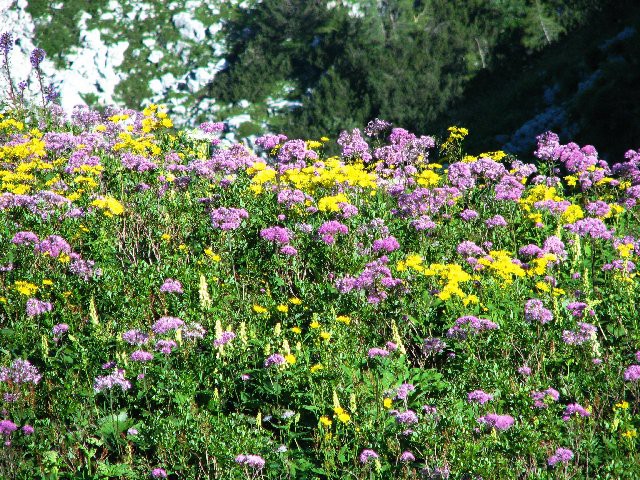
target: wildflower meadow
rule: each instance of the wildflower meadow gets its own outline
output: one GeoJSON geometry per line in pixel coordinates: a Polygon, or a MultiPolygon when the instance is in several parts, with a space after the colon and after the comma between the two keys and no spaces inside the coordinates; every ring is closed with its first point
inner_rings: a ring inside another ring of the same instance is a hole
{"type": "Polygon", "coordinates": [[[419,136],[379,118],[334,138],[295,139],[273,133],[235,144],[222,139],[226,124],[207,122],[192,130],[177,130],[165,108],[152,104],[142,111],[110,107],[100,112],[78,106],[69,116],[56,106],[47,86],[29,108],[21,100],[17,85],[0,116],[0,474],[2,479],[170,479],[345,478],[514,479],[639,478],[640,364],[639,286],[635,268],[640,254],[640,151],[630,150],[621,158],[604,161],[593,146],[564,143],[551,131],[540,135],[529,163],[501,151],[465,152],[466,128],[452,126],[444,136],[419,136]]]}

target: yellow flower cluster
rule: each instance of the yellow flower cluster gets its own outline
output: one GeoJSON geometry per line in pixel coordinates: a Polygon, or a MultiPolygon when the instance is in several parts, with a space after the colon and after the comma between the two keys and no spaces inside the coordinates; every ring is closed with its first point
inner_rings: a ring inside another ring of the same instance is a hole
{"type": "Polygon", "coordinates": [[[492,272],[498,275],[507,285],[513,282],[514,277],[523,277],[527,274],[524,269],[518,265],[514,263],[508,252],[504,251],[489,251],[489,258],[485,257],[478,259],[478,264],[485,266],[492,272]]]}
{"type": "Polygon", "coordinates": [[[459,141],[462,140],[469,134],[468,129],[454,126],[448,128],[449,133],[449,137],[442,143],[441,148],[442,150],[446,150],[451,147],[459,141]]]}
{"type": "Polygon", "coordinates": [[[4,145],[0,146],[0,161],[9,160],[23,160],[34,157],[38,158],[46,156],[45,142],[39,138],[41,135],[30,137],[26,135],[22,137],[26,140],[25,142],[13,145],[4,145]]]}
{"type": "Polygon", "coordinates": [[[297,168],[288,170],[280,175],[271,167],[260,161],[256,162],[245,171],[252,177],[250,189],[257,194],[264,192],[264,185],[268,183],[279,183],[283,186],[289,186],[303,191],[310,194],[320,187],[331,188],[337,185],[346,184],[352,187],[375,190],[377,176],[373,173],[366,171],[364,166],[361,162],[345,165],[336,156],[301,169],[297,168]]]}
{"type": "Polygon", "coordinates": [[[14,281],[14,288],[21,294],[25,296],[31,296],[35,294],[38,290],[38,286],[29,282],[25,281],[14,281]]]}
{"type": "Polygon", "coordinates": [[[584,213],[582,209],[579,205],[570,205],[563,213],[561,216],[561,221],[566,224],[572,224],[581,219],[584,218],[584,213]]]}
{"type": "Polygon", "coordinates": [[[413,270],[429,277],[436,277],[442,287],[437,297],[444,301],[448,300],[455,296],[465,301],[466,300],[465,304],[478,302],[478,298],[474,295],[468,295],[460,288],[460,284],[472,280],[471,275],[464,271],[460,265],[456,264],[432,264],[427,267],[423,266],[423,259],[420,255],[414,254],[410,254],[403,260],[399,261],[396,265],[396,270],[400,272],[409,270],[413,270]]]}
{"type": "Polygon", "coordinates": [[[155,136],[151,135],[145,135],[135,138],[129,133],[123,131],[119,136],[120,141],[113,146],[113,150],[116,151],[126,149],[134,153],[141,155],[145,155],[150,154],[156,156],[160,155],[162,151],[160,147],[154,143],[155,136]]]}
{"type": "Polygon", "coordinates": [[[106,196],[97,199],[92,202],[91,205],[101,209],[106,217],[111,217],[115,215],[120,215],[124,213],[124,207],[119,201],[114,198],[110,196],[106,196]]]}

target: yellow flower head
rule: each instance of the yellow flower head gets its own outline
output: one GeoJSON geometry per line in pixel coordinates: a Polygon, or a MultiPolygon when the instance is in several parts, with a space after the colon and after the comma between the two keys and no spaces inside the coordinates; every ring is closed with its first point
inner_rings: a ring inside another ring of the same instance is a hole
{"type": "Polygon", "coordinates": [[[268,309],[257,304],[254,304],[253,307],[252,306],[254,312],[259,314],[263,314],[268,312],[268,309]]]}
{"type": "Polygon", "coordinates": [[[21,294],[27,296],[31,296],[35,294],[38,290],[38,286],[28,282],[24,281],[16,281],[14,284],[14,288],[21,294]]]}
{"type": "Polygon", "coordinates": [[[320,419],[320,423],[325,426],[327,427],[332,425],[333,421],[326,416],[321,416],[320,419]]]}

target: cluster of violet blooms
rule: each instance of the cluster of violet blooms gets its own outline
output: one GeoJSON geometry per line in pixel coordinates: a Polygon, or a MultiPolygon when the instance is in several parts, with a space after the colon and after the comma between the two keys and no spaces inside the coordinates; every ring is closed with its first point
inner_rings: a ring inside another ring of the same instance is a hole
{"type": "Polygon", "coordinates": [[[58,259],[63,254],[69,256],[69,264],[68,268],[71,273],[86,281],[92,278],[101,276],[102,272],[100,268],[94,268],[95,261],[83,259],[81,255],[73,251],[69,243],[62,237],[58,235],[51,235],[41,240],[35,233],[28,231],[19,231],[12,237],[11,243],[18,245],[33,245],[33,252],[37,253],[58,259]]]}
{"type": "MultiPolygon", "coordinates": [[[[178,343],[172,338],[165,338],[165,336],[177,334],[178,330],[181,339],[191,341],[204,338],[206,331],[201,324],[195,322],[187,324],[180,318],[169,316],[165,316],[158,319],[151,327],[151,334],[137,329],[128,330],[122,333],[121,338],[125,343],[138,348],[130,354],[130,360],[137,363],[144,363],[152,361],[154,357],[153,353],[142,348],[155,338],[154,350],[166,356],[170,355],[178,347],[178,343]]],[[[114,369],[110,374],[96,377],[93,390],[97,393],[117,387],[124,391],[131,388],[131,382],[126,379],[124,370],[117,367],[116,362],[108,362],[103,365],[103,369],[114,369]]],[[[178,280],[167,278],[160,288],[160,293],[176,294],[183,294],[183,287],[178,280]]],[[[214,340],[214,346],[218,347],[231,341],[236,335],[232,332],[224,332],[214,340]]],[[[138,379],[144,379],[144,374],[139,374],[138,379]]]]}
{"type": "MultiPolygon", "coordinates": [[[[4,402],[11,403],[16,401],[21,397],[20,386],[29,384],[36,385],[43,379],[38,369],[27,360],[15,359],[9,367],[4,366],[0,367],[0,382],[7,385],[11,392],[5,392],[3,396],[4,402]]],[[[20,428],[21,433],[26,436],[30,435],[34,433],[34,428],[30,425],[26,424],[21,427],[9,419],[4,419],[0,421],[0,439],[4,438],[4,446],[9,448],[12,444],[12,434],[20,428]]]]}

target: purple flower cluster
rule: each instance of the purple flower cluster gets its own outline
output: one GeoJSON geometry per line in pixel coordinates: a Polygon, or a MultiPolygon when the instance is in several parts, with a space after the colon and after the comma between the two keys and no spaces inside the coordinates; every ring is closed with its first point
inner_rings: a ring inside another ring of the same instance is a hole
{"type": "Polygon", "coordinates": [[[137,362],[147,362],[152,360],[153,358],[153,354],[149,352],[142,350],[137,350],[132,353],[130,357],[132,361],[137,362]]]}
{"type": "Polygon", "coordinates": [[[225,126],[223,122],[203,122],[198,127],[201,131],[207,134],[216,134],[224,131],[225,126]]]}
{"type": "Polygon", "coordinates": [[[495,198],[499,200],[516,201],[520,199],[526,187],[515,177],[511,175],[505,175],[495,187],[495,198]]]}
{"type": "Polygon", "coordinates": [[[395,237],[391,236],[382,239],[374,240],[372,248],[374,252],[384,251],[385,252],[390,253],[400,248],[400,245],[395,237]]]}
{"type": "Polygon", "coordinates": [[[388,297],[387,289],[397,287],[402,284],[402,280],[393,278],[391,271],[387,266],[389,260],[385,255],[369,263],[358,277],[347,276],[342,279],[337,281],[337,287],[340,293],[347,293],[353,290],[363,290],[367,295],[367,301],[371,304],[377,304],[388,297]]]}
{"type": "Polygon", "coordinates": [[[374,450],[368,449],[364,449],[359,456],[359,460],[361,464],[367,464],[371,459],[375,459],[379,458],[379,456],[374,450]]]}
{"type": "Polygon", "coordinates": [[[423,351],[426,356],[434,355],[439,354],[443,352],[447,345],[446,343],[439,338],[435,337],[426,338],[423,343],[423,351]]]}
{"type": "Polygon", "coordinates": [[[39,69],[40,65],[44,59],[46,55],[45,51],[40,48],[36,48],[31,52],[30,57],[30,62],[33,68],[38,69],[39,69]]]}
{"type": "Polygon", "coordinates": [[[499,325],[487,319],[475,317],[476,316],[464,316],[457,319],[452,327],[447,332],[447,337],[465,340],[469,334],[475,335],[483,331],[494,330],[499,329],[499,325]]]}
{"type": "Polygon", "coordinates": [[[52,311],[52,303],[43,301],[35,298],[30,298],[26,303],[26,315],[30,318],[52,311]]]}
{"type": "Polygon", "coordinates": [[[142,173],[143,172],[156,170],[159,166],[157,164],[145,157],[141,155],[137,155],[127,152],[122,155],[121,160],[121,164],[125,169],[142,173]]]}
{"type": "Polygon", "coordinates": [[[477,419],[478,423],[482,424],[500,431],[504,431],[509,429],[514,423],[514,418],[509,415],[501,415],[494,413],[490,413],[477,419]]]}
{"type": "Polygon", "coordinates": [[[526,377],[530,376],[532,371],[531,372],[531,368],[525,365],[518,368],[517,371],[520,374],[526,377]]]}
{"type": "Polygon", "coordinates": [[[18,427],[14,422],[5,419],[0,421],[0,435],[3,435],[8,436],[18,429],[18,427]]]}
{"type": "MultiPolygon", "coordinates": [[[[566,308],[570,311],[571,315],[577,318],[584,318],[585,314],[585,310],[587,309],[588,305],[583,302],[572,302],[568,304],[567,303],[566,308]]],[[[593,316],[596,313],[592,310],[589,310],[588,313],[593,316]]]]}
{"type": "Polygon", "coordinates": [[[201,324],[197,323],[191,323],[183,328],[182,334],[182,338],[186,340],[192,340],[199,339],[203,338],[206,333],[206,331],[201,324]]]}
{"type": "Polygon", "coordinates": [[[377,118],[373,120],[369,121],[364,131],[366,135],[370,137],[377,136],[381,133],[391,128],[392,124],[384,120],[377,118]]]}
{"type": "Polygon", "coordinates": [[[374,347],[368,350],[368,358],[384,357],[388,357],[391,353],[387,350],[382,348],[374,347]]]}
{"type": "Polygon", "coordinates": [[[503,216],[499,215],[495,215],[485,221],[485,224],[488,229],[491,229],[499,227],[503,227],[507,226],[507,223],[503,216]]]}
{"type": "Polygon", "coordinates": [[[548,466],[554,466],[558,463],[568,464],[574,457],[574,453],[571,450],[563,448],[557,448],[555,454],[550,456],[548,459],[548,466]]]}
{"type": "Polygon", "coordinates": [[[346,131],[342,131],[339,136],[337,142],[342,148],[342,157],[348,159],[360,159],[364,162],[367,163],[371,161],[372,157],[369,151],[369,146],[366,141],[362,138],[360,130],[356,127],[350,134],[346,131]]]}
{"type": "Polygon", "coordinates": [[[218,347],[223,346],[232,341],[236,336],[235,332],[229,331],[224,331],[215,339],[213,343],[214,347],[218,347]]]}
{"type": "Polygon", "coordinates": [[[265,240],[284,245],[289,244],[291,241],[292,234],[289,229],[277,226],[273,226],[260,230],[260,236],[265,240]]]}
{"type": "Polygon", "coordinates": [[[525,313],[525,319],[530,322],[536,321],[542,324],[545,324],[549,322],[553,319],[553,315],[551,311],[545,308],[543,302],[538,299],[530,299],[526,302],[524,311],[525,313]]]}
{"type": "Polygon", "coordinates": [[[579,330],[575,331],[565,330],[563,331],[562,338],[563,342],[569,345],[580,345],[593,339],[596,337],[597,328],[594,325],[583,322],[578,322],[579,330]]]}
{"type": "Polygon", "coordinates": [[[409,451],[405,451],[400,455],[399,460],[400,462],[407,463],[415,461],[415,456],[409,451]]]}
{"type": "Polygon", "coordinates": [[[248,213],[245,209],[220,207],[211,211],[210,216],[214,228],[219,228],[223,230],[233,230],[239,228],[243,219],[247,219],[249,217],[248,213]]]}
{"type": "Polygon", "coordinates": [[[2,55],[7,56],[9,52],[14,46],[13,35],[9,32],[3,32],[0,36],[0,50],[4,54],[2,55]]]}
{"type": "Polygon", "coordinates": [[[584,407],[577,403],[573,403],[566,406],[564,413],[562,418],[565,422],[569,420],[572,415],[576,415],[582,417],[589,417],[590,414],[584,407]]]}
{"type": "Polygon", "coordinates": [[[183,289],[181,284],[179,281],[169,278],[168,277],[160,288],[160,292],[165,293],[170,293],[183,294],[183,289]]]}
{"type": "Polygon", "coordinates": [[[247,455],[241,454],[243,455],[239,455],[235,458],[235,462],[242,465],[245,465],[255,470],[260,470],[264,467],[266,462],[261,456],[257,455],[247,455]]]}
{"type": "Polygon", "coordinates": [[[431,220],[428,216],[424,215],[412,221],[411,220],[411,225],[416,231],[432,230],[436,228],[437,224],[431,220]]]}
{"type": "Polygon", "coordinates": [[[256,139],[255,144],[259,147],[267,151],[271,150],[278,145],[280,145],[287,141],[288,137],[282,134],[266,134],[256,139]]]}
{"type": "Polygon", "coordinates": [[[291,208],[296,205],[302,204],[307,200],[312,199],[302,191],[297,189],[292,190],[290,189],[283,189],[278,193],[277,200],[278,204],[284,204],[287,208],[291,208]]]}
{"type": "Polygon", "coordinates": [[[479,215],[477,211],[469,209],[464,209],[460,214],[460,216],[465,222],[478,218],[479,215]]]}
{"type": "Polygon", "coordinates": [[[473,257],[482,255],[486,254],[484,250],[473,242],[471,241],[462,241],[456,248],[457,253],[464,257],[473,257]]]}
{"type": "Polygon", "coordinates": [[[157,479],[162,479],[167,478],[167,474],[165,470],[161,468],[154,468],[151,473],[152,478],[157,479]]]}
{"type": "Polygon", "coordinates": [[[389,137],[390,145],[383,146],[378,148],[374,151],[374,158],[380,161],[375,169],[384,175],[392,175],[402,172],[402,169],[390,169],[389,167],[405,166],[405,170],[407,173],[416,171],[414,164],[420,162],[425,163],[428,156],[428,150],[435,146],[435,142],[433,138],[428,136],[417,137],[413,134],[402,128],[393,128],[389,137]]]}
{"type": "Polygon", "coordinates": [[[601,219],[597,218],[587,218],[576,221],[572,224],[564,225],[564,228],[582,237],[588,236],[594,239],[601,239],[610,240],[613,236],[613,230],[608,229],[601,219]]]}
{"type": "Polygon", "coordinates": [[[34,233],[30,231],[20,231],[15,234],[12,239],[11,242],[17,245],[24,245],[29,244],[36,245],[39,241],[38,236],[34,233]]]}
{"type": "Polygon", "coordinates": [[[178,329],[184,325],[184,321],[176,317],[162,317],[156,321],[152,327],[153,332],[158,335],[165,334],[170,331],[178,329]]]}
{"type": "Polygon", "coordinates": [[[68,242],[63,238],[57,235],[50,235],[45,239],[38,243],[34,248],[34,251],[49,255],[53,258],[57,258],[61,254],[67,254],[67,255],[71,253],[71,248],[68,242]]]}
{"type": "Polygon", "coordinates": [[[313,150],[307,149],[307,143],[303,140],[297,139],[286,141],[278,151],[277,158],[280,163],[280,167],[279,172],[282,173],[287,170],[295,168],[305,168],[307,159],[318,160],[318,154],[313,150]]]}
{"type": "Polygon", "coordinates": [[[349,231],[347,226],[337,221],[331,220],[323,223],[318,229],[318,235],[320,235],[323,242],[329,245],[333,244],[335,241],[335,236],[340,234],[341,235],[347,235],[349,231]]]}
{"type": "Polygon", "coordinates": [[[158,340],[155,345],[155,350],[160,352],[165,355],[170,355],[173,350],[173,349],[177,348],[177,344],[175,341],[171,340],[158,340]]]}
{"type": "Polygon", "coordinates": [[[640,378],[640,365],[630,365],[624,372],[623,377],[625,381],[630,382],[637,382],[640,378]]]}
{"type": "Polygon", "coordinates": [[[493,395],[487,393],[482,390],[475,390],[467,394],[467,401],[470,403],[477,403],[481,405],[493,400],[493,395]]]}
{"type": "Polygon", "coordinates": [[[394,415],[396,420],[399,424],[406,425],[413,425],[419,423],[418,415],[412,410],[409,409],[403,412],[395,412],[394,415]]]}
{"type": "Polygon", "coordinates": [[[95,393],[99,393],[105,390],[109,390],[116,387],[120,387],[123,392],[131,388],[131,384],[124,376],[124,370],[120,369],[116,369],[111,374],[104,376],[100,376],[96,377],[93,386],[95,393]]]}
{"type": "Polygon", "coordinates": [[[410,392],[416,391],[415,390],[415,386],[412,384],[407,383],[403,383],[397,388],[395,398],[398,400],[406,400],[410,392]]]}
{"type": "Polygon", "coordinates": [[[131,345],[141,345],[146,344],[149,338],[149,335],[138,330],[131,330],[124,332],[121,336],[122,340],[126,342],[131,345]]]}
{"type": "Polygon", "coordinates": [[[267,368],[275,365],[277,366],[285,364],[286,360],[284,356],[283,355],[278,353],[274,353],[267,358],[264,363],[264,367],[267,368]]]}
{"type": "Polygon", "coordinates": [[[557,402],[559,400],[560,396],[558,391],[550,387],[543,391],[532,391],[530,395],[534,402],[533,408],[544,409],[548,407],[547,398],[557,402]]]}
{"type": "Polygon", "coordinates": [[[52,328],[52,332],[54,341],[58,342],[62,337],[63,335],[67,333],[69,329],[69,325],[68,325],[64,323],[60,323],[62,324],[57,324],[52,328]]]}
{"type": "Polygon", "coordinates": [[[24,384],[29,383],[38,384],[42,377],[37,368],[31,364],[28,360],[17,359],[13,361],[10,367],[0,367],[0,382],[10,382],[14,384],[24,384]]]}

